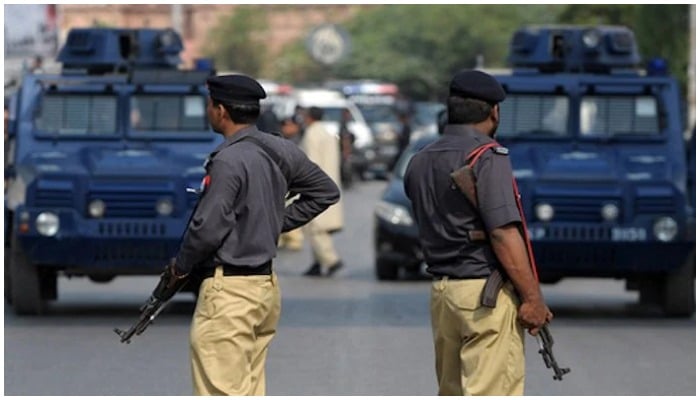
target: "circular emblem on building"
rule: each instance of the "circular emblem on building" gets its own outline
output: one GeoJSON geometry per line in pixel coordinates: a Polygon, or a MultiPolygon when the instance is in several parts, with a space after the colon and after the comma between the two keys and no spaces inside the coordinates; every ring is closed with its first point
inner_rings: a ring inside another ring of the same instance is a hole
{"type": "Polygon", "coordinates": [[[314,28],[307,39],[307,49],[311,57],[318,62],[328,65],[335,64],[348,54],[350,47],[350,41],[349,34],[342,28],[336,25],[326,24],[314,28]]]}

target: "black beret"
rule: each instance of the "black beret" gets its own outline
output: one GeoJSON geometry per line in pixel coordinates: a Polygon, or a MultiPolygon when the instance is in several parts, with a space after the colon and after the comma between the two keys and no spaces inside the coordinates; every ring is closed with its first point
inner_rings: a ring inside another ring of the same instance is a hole
{"type": "Polygon", "coordinates": [[[450,95],[481,100],[491,104],[495,104],[504,100],[506,96],[504,89],[498,81],[490,75],[478,70],[462,70],[453,77],[450,86],[450,95]]]}
{"type": "Polygon", "coordinates": [[[254,79],[245,75],[237,74],[233,75],[226,75],[211,77],[207,79],[207,83],[211,97],[216,100],[228,103],[253,104],[259,104],[259,100],[265,98],[266,94],[262,86],[254,79]]]}

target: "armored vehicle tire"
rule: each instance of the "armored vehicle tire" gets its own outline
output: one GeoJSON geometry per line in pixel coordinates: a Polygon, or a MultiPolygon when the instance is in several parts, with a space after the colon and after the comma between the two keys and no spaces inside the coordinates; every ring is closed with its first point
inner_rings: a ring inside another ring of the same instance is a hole
{"type": "Polygon", "coordinates": [[[669,273],[663,282],[663,290],[661,299],[661,305],[666,315],[681,317],[690,317],[695,311],[695,251],[692,251],[684,265],[679,270],[669,273]]]}
{"type": "Polygon", "coordinates": [[[11,298],[15,313],[19,315],[34,315],[41,314],[45,308],[45,303],[41,295],[41,289],[39,271],[36,265],[30,263],[19,244],[15,233],[13,231],[10,253],[10,271],[11,298]]]}
{"type": "Polygon", "coordinates": [[[395,264],[379,258],[375,259],[375,270],[377,279],[383,281],[394,281],[398,279],[399,271],[399,266],[395,264]]]}

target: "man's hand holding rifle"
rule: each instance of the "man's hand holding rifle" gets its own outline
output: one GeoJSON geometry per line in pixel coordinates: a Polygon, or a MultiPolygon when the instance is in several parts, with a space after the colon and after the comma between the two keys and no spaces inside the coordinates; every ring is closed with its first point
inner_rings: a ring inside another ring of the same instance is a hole
{"type": "Polygon", "coordinates": [[[120,337],[122,343],[130,343],[132,335],[140,335],[154,320],[164,308],[168,302],[184,285],[188,280],[188,275],[177,275],[175,269],[175,261],[173,258],[170,263],[165,267],[163,272],[160,277],[160,280],[147,301],[140,309],[141,314],[139,319],[129,330],[125,331],[115,328],[114,330],[120,337]]]}

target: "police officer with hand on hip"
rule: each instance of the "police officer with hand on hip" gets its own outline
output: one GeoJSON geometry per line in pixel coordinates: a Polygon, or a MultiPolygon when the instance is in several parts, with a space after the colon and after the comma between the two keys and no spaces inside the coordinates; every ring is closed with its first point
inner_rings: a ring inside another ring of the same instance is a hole
{"type": "Polygon", "coordinates": [[[500,103],[507,97],[502,87],[492,76],[477,70],[463,70],[453,77],[447,102],[448,124],[440,138],[416,154],[409,163],[404,180],[405,190],[412,204],[429,273],[433,276],[431,295],[431,315],[436,357],[436,370],[440,395],[523,395],[525,370],[524,347],[524,329],[534,336],[553,316],[543,300],[536,274],[531,265],[522,228],[524,226],[507,149],[497,145],[494,139],[500,116],[500,103]],[[471,204],[449,175],[472,160],[476,204],[471,204]],[[510,281],[494,294],[495,305],[485,306],[482,300],[488,278],[498,269],[510,281]]]}
{"type": "MultiPolygon", "coordinates": [[[[190,274],[203,278],[192,322],[190,337],[191,364],[194,392],[198,395],[265,395],[265,363],[268,347],[275,334],[281,307],[280,290],[272,265],[280,233],[300,227],[340,199],[338,186],[292,142],[281,137],[259,131],[255,126],[260,110],[259,100],[267,96],[258,81],[244,75],[227,75],[208,78],[207,116],[214,131],[224,136],[224,142],[209,155],[200,201],[191,220],[176,258],[160,281],[167,282],[183,279],[190,274]],[[285,208],[285,195],[289,192],[299,194],[299,198],[285,208]]],[[[166,283],[172,288],[176,283],[166,283]]]]}

